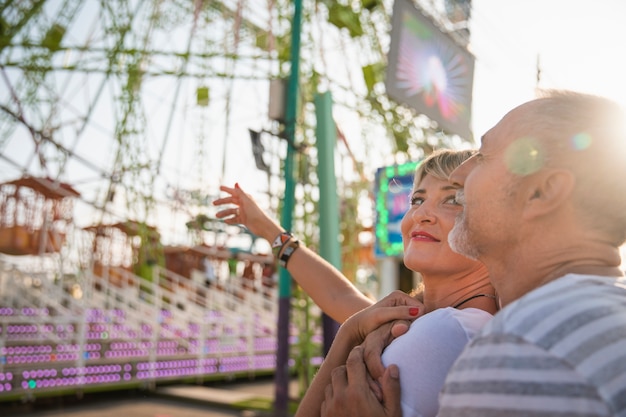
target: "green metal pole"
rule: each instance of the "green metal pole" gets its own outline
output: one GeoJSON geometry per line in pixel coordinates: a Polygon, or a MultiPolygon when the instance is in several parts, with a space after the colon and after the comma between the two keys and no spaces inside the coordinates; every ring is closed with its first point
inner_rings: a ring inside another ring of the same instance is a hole
{"type": "MultiPolygon", "coordinates": [[[[285,187],[281,223],[285,229],[290,230],[292,226],[295,195],[294,164],[295,142],[295,132],[298,104],[300,45],[302,10],[302,0],[294,0],[294,15],[292,23],[291,56],[291,67],[286,98],[285,121],[285,135],[288,146],[284,164],[285,187]]],[[[291,296],[291,277],[286,269],[281,268],[279,279],[276,370],[275,377],[275,417],[288,417],[289,381],[289,323],[291,296]]]]}
{"type": "MultiPolygon", "coordinates": [[[[341,269],[341,249],[338,238],[339,234],[339,204],[337,192],[334,159],[334,154],[337,137],[337,132],[332,113],[332,97],[329,91],[324,93],[315,95],[314,102],[316,113],[316,144],[318,151],[318,165],[317,169],[319,180],[319,189],[320,193],[319,204],[320,245],[320,255],[338,269],[341,269]]],[[[324,313],[322,319],[324,342],[324,356],[328,353],[331,344],[340,325],[324,313]]]]}

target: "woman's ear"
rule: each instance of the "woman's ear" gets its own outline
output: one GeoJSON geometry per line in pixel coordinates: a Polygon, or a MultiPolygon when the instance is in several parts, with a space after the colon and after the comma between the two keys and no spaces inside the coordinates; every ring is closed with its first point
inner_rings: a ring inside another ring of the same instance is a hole
{"type": "Polygon", "coordinates": [[[574,175],[571,171],[564,169],[544,169],[534,174],[528,179],[530,182],[527,195],[528,195],[523,215],[524,219],[530,219],[547,215],[563,206],[570,199],[575,183],[575,179],[574,175]]]}

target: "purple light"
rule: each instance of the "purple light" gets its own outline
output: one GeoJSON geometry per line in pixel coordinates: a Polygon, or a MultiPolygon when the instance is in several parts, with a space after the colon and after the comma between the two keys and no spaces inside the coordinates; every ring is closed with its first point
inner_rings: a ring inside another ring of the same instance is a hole
{"type": "MultiPolygon", "coordinates": [[[[275,350],[277,340],[258,326],[255,332],[258,336],[251,341],[254,351],[266,351],[262,354],[246,355],[251,345],[244,322],[221,331],[221,325],[205,331],[215,335],[206,339],[198,338],[203,325],[191,324],[178,326],[168,321],[164,326],[154,327],[144,323],[138,332],[118,321],[124,320],[123,310],[102,311],[94,309],[88,313],[87,343],[81,342],[74,330],[78,327],[78,323],[61,325],[51,324],[30,325],[26,324],[8,324],[3,327],[6,340],[19,340],[24,342],[0,347],[0,357],[4,363],[29,367],[29,370],[19,370],[15,387],[6,381],[12,380],[12,373],[0,373],[0,392],[7,392],[13,389],[34,391],[58,389],[70,386],[109,384],[142,379],[171,379],[224,372],[228,373],[258,369],[271,369],[275,364],[275,355],[267,352],[275,350]],[[202,352],[210,354],[229,353],[234,355],[224,358],[189,358],[202,352]],[[155,353],[168,359],[151,362],[147,359],[155,353]],[[68,365],[79,360],[80,355],[86,366],[77,368],[68,365]],[[97,343],[103,333],[108,333],[111,342],[97,343]],[[62,343],[45,344],[54,334],[62,343]],[[179,343],[177,337],[186,337],[188,344],[183,346],[179,343]],[[108,364],[99,363],[102,358],[110,359],[108,364]],[[129,362],[128,358],[138,358],[140,362],[129,362]],[[156,340],[150,338],[159,335],[156,340]]],[[[28,309],[17,313],[24,315],[49,314],[40,309],[28,309]]],[[[0,308],[0,314],[7,315],[11,313],[7,308],[0,308]]],[[[164,312],[163,317],[175,317],[171,312],[164,312]]],[[[218,317],[220,313],[208,313],[218,317]]]]}
{"type": "Polygon", "coordinates": [[[8,307],[0,307],[0,315],[3,316],[12,316],[14,313],[12,308],[8,307]]]}

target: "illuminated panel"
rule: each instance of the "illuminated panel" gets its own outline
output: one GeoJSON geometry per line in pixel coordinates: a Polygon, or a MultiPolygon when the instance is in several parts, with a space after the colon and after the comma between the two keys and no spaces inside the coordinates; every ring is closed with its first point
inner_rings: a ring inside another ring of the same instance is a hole
{"type": "Polygon", "coordinates": [[[401,221],[408,208],[409,196],[412,186],[415,171],[420,162],[410,162],[405,164],[381,168],[377,170],[375,182],[376,186],[375,193],[376,210],[375,241],[375,256],[380,257],[403,256],[403,247],[400,226],[401,221]]]}
{"type": "Polygon", "coordinates": [[[394,5],[391,38],[386,79],[386,90],[390,98],[411,108],[437,122],[445,132],[458,135],[468,140],[471,140],[471,108],[474,66],[474,58],[468,51],[457,44],[447,35],[443,33],[427,18],[407,0],[396,0],[394,5]]]}

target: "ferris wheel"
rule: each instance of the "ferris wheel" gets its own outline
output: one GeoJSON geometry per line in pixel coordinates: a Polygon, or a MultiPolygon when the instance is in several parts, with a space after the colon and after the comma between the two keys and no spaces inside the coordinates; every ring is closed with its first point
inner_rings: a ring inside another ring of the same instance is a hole
{"type": "MultiPolygon", "coordinates": [[[[220,182],[262,177],[258,169],[266,170],[268,181],[261,183],[276,210],[281,186],[271,185],[270,174],[276,175],[280,184],[280,158],[287,144],[280,142],[280,122],[268,117],[271,87],[289,72],[292,2],[252,0],[190,1],[135,0],[89,1],[71,0],[7,0],[1,8],[0,23],[0,181],[9,182],[24,177],[43,178],[73,186],[78,194],[74,217],[81,227],[103,222],[140,221],[166,228],[161,234],[177,241],[189,238],[185,224],[204,213],[220,182]],[[268,163],[259,153],[265,151],[275,158],[268,163]],[[260,132],[268,132],[263,149],[260,132]]],[[[432,148],[432,139],[418,132],[431,127],[407,111],[398,111],[385,96],[382,83],[392,1],[370,0],[348,6],[329,2],[305,4],[306,24],[303,31],[301,111],[298,115],[304,149],[314,143],[312,96],[323,87],[333,92],[343,155],[366,183],[375,170],[370,165],[368,179],[362,162],[374,155],[374,167],[382,163],[375,159],[387,153],[417,151],[417,157],[432,148]],[[348,142],[361,142],[356,156],[348,142]],[[389,136],[390,142],[380,141],[381,136],[389,136]]],[[[301,175],[308,175],[313,155],[302,156],[301,175]]]]}
{"type": "Polygon", "coordinates": [[[126,1],[67,0],[9,1],[3,5],[0,23],[3,29],[0,45],[0,175],[4,182],[23,177],[39,177],[68,182],[80,193],[79,210],[85,222],[131,218],[156,222],[160,216],[177,208],[206,204],[206,196],[232,167],[226,155],[238,151],[240,161],[253,160],[252,152],[239,151],[239,141],[248,141],[247,126],[236,127],[244,117],[252,125],[265,119],[268,81],[277,71],[269,50],[256,45],[272,38],[271,19],[278,12],[249,2],[169,1],[148,0],[126,1]],[[259,104],[254,109],[247,104],[252,100],[259,104]],[[246,114],[236,110],[247,107],[246,114]]]}

